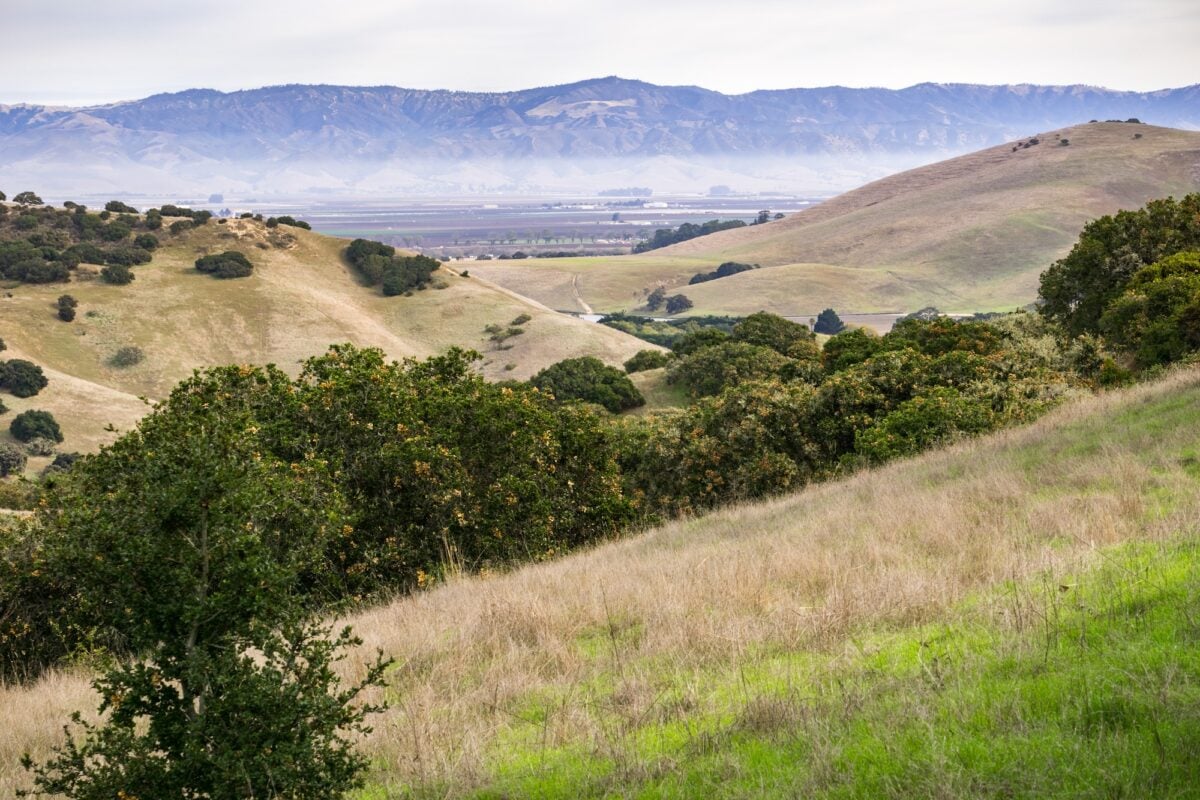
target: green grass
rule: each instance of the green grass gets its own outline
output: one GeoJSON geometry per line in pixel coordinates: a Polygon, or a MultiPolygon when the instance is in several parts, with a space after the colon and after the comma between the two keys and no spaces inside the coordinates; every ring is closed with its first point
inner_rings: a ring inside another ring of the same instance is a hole
{"type": "MultiPolygon", "coordinates": [[[[612,713],[609,738],[586,747],[542,748],[539,727],[558,698],[534,698],[521,716],[528,722],[495,748],[494,783],[477,797],[798,797],[858,798],[955,797],[1196,797],[1200,784],[1200,544],[1194,535],[1170,545],[1125,545],[1104,553],[1100,568],[1071,578],[1011,585],[965,606],[958,621],[889,633],[864,634],[847,652],[770,654],[737,671],[665,678],[652,713],[634,726],[612,713]],[[700,715],[687,713],[687,696],[700,692],[720,711],[700,715]]],[[[619,673],[580,690],[593,693],[597,706],[619,705],[619,673]]],[[[599,657],[619,659],[620,637],[601,647],[602,635],[588,639],[599,657]]]]}

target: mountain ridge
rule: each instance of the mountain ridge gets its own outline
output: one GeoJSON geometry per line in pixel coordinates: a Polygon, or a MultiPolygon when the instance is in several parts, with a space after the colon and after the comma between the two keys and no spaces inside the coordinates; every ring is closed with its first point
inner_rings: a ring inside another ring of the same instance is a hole
{"type": "Polygon", "coordinates": [[[645,177],[659,191],[708,189],[720,174],[745,175],[747,188],[840,189],[867,178],[1007,141],[1019,136],[1096,119],[1135,117],[1164,126],[1200,129],[1200,84],[1148,92],[1118,91],[1086,86],[998,85],[924,83],[901,89],[831,87],[761,90],[731,96],[697,86],[664,86],[612,76],[553,86],[494,93],[330,85],[290,84],[229,92],[200,88],[95,106],[68,108],[27,104],[0,106],[0,174],[50,190],[57,182],[81,191],[106,191],[114,169],[125,174],[120,188],[136,191],[201,189],[294,192],[312,189],[369,192],[485,191],[501,186],[531,191],[544,187],[592,191],[617,178],[614,169],[645,177]],[[683,161],[690,169],[664,174],[666,160],[683,161]],[[484,178],[484,163],[500,173],[502,178],[484,178]]]}

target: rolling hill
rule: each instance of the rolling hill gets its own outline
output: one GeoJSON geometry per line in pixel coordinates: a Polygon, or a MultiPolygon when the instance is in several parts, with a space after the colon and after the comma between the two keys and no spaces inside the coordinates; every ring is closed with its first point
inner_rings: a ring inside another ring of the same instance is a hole
{"type": "MultiPolygon", "coordinates": [[[[817,798],[1191,796],[1200,776],[1196,597],[1200,375],[1193,367],[1151,384],[1076,400],[1039,421],[759,504],[731,508],[504,574],[462,577],[348,618],[365,645],[343,668],[359,676],[378,648],[397,657],[388,675],[390,707],[362,745],[372,765],[362,797],[813,797],[817,798]]],[[[96,706],[85,665],[49,674],[30,687],[0,687],[0,706],[11,713],[0,743],[0,797],[25,782],[18,760],[24,751],[40,760],[60,738],[67,714],[96,706]]]]}
{"type": "Polygon", "coordinates": [[[14,413],[29,408],[49,409],[63,425],[66,450],[89,451],[116,436],[105,425],[127,430],[147,409],[140,396],[157,400],[196,368],[229,363],[273,363],[294,375],[302,359],[322,353],[333,342],[381,347],[392,358],[431,356],[455,345],[482,352],[482,370],[487,377],[522,379],[563,358],[590,354],[616,365],[648,345],[620,332],[562,315],[473,276],[465,278],[444,268],[435,274],[435,286],[408,297],[383,297],[377,288],[362,286],[340,255],[347,242],[298,229],[280,228],[275,234],[254,220],[231,220],[224,224],[213,223],[167,239],[150,264],[135,268],[136,280],[126,286],[112,286],[97,279],[85,280],[86,264],[69,284],[17,285],[0,295],[0,334],[9,348],[0,358],[27,358],[46,369],[50,385],[34,398],[21,399],[5,394],[2,399],[14,413]],[[255,263],[254,275],[222,282],[193,268],[197,256],[228,249],[243,250],[255,263]],[[492,323],[506,327],[520,315],[529,315],[523,333],[497,345],[483,329],[492,323]],[[117,368],[108,361],[123,346],[142,347],[146,359],[133,367],[117,368]],[[64,324],[55,314],[55,299],[66,291],[80,302],[75,321],[64,324]]]}
{"type": "Polygon", "coordinates": [[[827,306],[849,313],[904,312],[930,305],[952,312],[1007,310],[1035,300],[1039,273],[1069,250],[1087,220],[1125,208],[1137,208],[1152,198],[1200,191],[1200,133],[1139,124],[1093,123],[1063,128],[884,178],[778,221],[721,232],[648,253],[626,257],[491,263],[476,268],[477,273],[558,309],[580,309],[582,301],[598,311],[635,310],[649,290],[659,284],[684,293],[696,303],[692,313],[746,314],[762,309],[789,316],[812,316],[827,306]],[[689,287],[688,278],[725,261],[755,262],[765,268],[689,287]]]}

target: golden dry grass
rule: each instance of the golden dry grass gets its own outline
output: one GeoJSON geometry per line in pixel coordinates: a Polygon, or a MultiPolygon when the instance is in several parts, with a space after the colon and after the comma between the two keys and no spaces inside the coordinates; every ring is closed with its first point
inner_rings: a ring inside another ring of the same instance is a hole
{"type": "Polygon", "coordinates": [[[537,303],[483,281],[442,270],[435,277],[447,288],[422,290],[411,297],[383,298],[377,288],[362,287],[340,256],[345,241],[295,229],[270,230],[251,220],[232,220],[225,224],[212,223],[166,241],[151,263],[135,268],[136,280],[126,287],[110,286],[96,279],[44,286],[18,286],[0,301],[8,357],[25,357],[46,368],[51,385],[33,399],[8,403],[16,410],[32,407],[50,410],[64,427],[66,449],[91,451],[115,435],[103,429],[108,422],[125,431],[147,410],[139,395],[159,400],[194,369],[228,363],[273,363],[294,375],[302,359],[320,354],[332,343],[345,342],[382,348],[392,358],[428,356],[459,346],[481,351],[485,376],[523,379],[563,358],[592,355],[616,366],[647,345],[631,336],[553,312],[537,303]],[[227,249],[244,250],[256,266],[253,276],[223,282],[194,270],[197,256],[227,249]],[[523,313],[530,316],[523,335],[508,340],[504,351],[488,340],[484,327],[493,323],[504,325],[523,313]],[[144,348],[146,360],[122,370],[107,363],[114,352],[127,344],[144,348]],[[66,291],[80,301],[76,321],[63,324],[55,315],[55,299],[66,291]]]}
{"type": "Polygon", "coordinates": [[[843,313],[910,311],[931,304],[949,312],[1008,310],[1035,300],[1039,273],[1069,250],[1087,220],[1125,208],[1138,208],[1152,198],[1200,191],[1200,133],[1143,125],[1098,122],[1039,134],[1041,144],[1014,152],[1010,143],[885,178],[775,222],[717,233],[646,254],[609,258],[546,260],[489,265],[481,270],[492,279],[556,307],[574,308],[568,289],[575,278],[583,299],[599,311],[633,310],[647,288],[660,284],[685,293],[697,303],[692,313],[743,314],[766,309],[789,316],[814,314],[829,306],[843,313]],[[685,286],[691,275],[731,260],[777,268],[739,275],[693,287],[685,286]],[[1069,146],[1058,145],[1059,135],[1069,140],[1069,146]]]}
{"type": "MultiPolygon", "coordinates": [[[[1035,423],[776,499],[668,524],[653,531],[508,574],[466,578],[354,615],[348,621],[365,640],[363,655],[379,648],[398,659],[389,681],[391,705],[364,746],[374,762],[372,781],[390,792],[421,786],[440,796],[456,796],[488,782],[496,750],[515,735],[532,736],[548,748],[574,742],[591,751],[614,747],[613,716],[634,728],[652,714],[686,714],[728,703],[706,690],[706,674],[750,669],[762,655],[806,650],[833,653],[858,647],[856,634],[945,618],[962,601],[1002,582],[1085,567],[1112,543],[1161,538],[1200,527],[1200,497],[1180,455],[1200,450],[1200,372],[1192,368],[1145,387],[1076,400],[1035,423]]],[[[21,778],[15,760],[25,748],[43,756],[56,740],[55,722],[89,704],[85,673],[55,673],[32,687],[0,690],[7,725],[0,737],[0,797],[9,797],[21,778]]],[[[739,700],[741,718],[751,720],[767,700],[752,694],[739,700]]],[[[346,672],[357,673],[363,664],[352,659],[346,672]]]]}

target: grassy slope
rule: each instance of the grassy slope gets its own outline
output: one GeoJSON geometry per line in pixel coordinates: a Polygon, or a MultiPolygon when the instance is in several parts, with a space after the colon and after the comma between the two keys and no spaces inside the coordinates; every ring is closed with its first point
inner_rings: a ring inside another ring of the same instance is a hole
{"type": "Polygon", "coordinates": [[[697,305],[692,313],[743,314],[765,309],[788,315],[812,315],[828,306],[844,312],[910,311],[929,304],[951,312],[1008,309],[1033,301],[1040,272],[1068,250],[1087,220],[1124,208],[1137,208],[1151,198],[1200,190],[1200,133],[1141,125],[1097,123],[1042,134],[1040,145],[1014,152],[1004,145],[885,178],[777,222],[714,234],[650,253],[625,257],[480,265],[479,273],[557,308],[573,309],[572,279],[585,301],[599,311],[634,309],[647,288],[660,284],[685,292],[697,305]],[[769,269],[684,288],[692,274],[728,260],[758,263],[769,269]],[[1068,138],[1070,146],[1058,146],[1057,135],[1068,138]]]}
{"type": "MultiPolygon", "coordinates": [[[[1152,385],[1074,402],[1036,423],[767,502],[676,522],[643,535],[505,575],[462,579],[350,619],[367,643],[396,655],[388,710],[365,745],[375,764],[366,798],[417,796],[544,797],[981,797],[1188,796],[1200,780],[1200,602],[1196,531],[1200,516],[1200,372],[1191,369],[1152,385]]],[[[69,711],[91,703],[84,674],[67,671],[28,689],[0,690],[0,704],[15,722],[0,732],[0,797],[16,783],[18,752],[45,753],[69,711]]]]}
{"type": "Polygon", "coordinates": [[[44,286],[20,286],[0,300],[7,357],[26,357],[48,369],[51,383],[44,392],[23,402],[5,395],[4,402],[17,411],[30,407],[49,409],[64,426],[66,449],[91,450],[112,436],[102,430],[107,421],[127,430],[146,409],[138,395],[159,399],[195,368],[224,363],[273,363],[294,374],[301,359],[324,352],[329,344],[346,341],[383,348],[391,357],[427,356],[457,345],[482,351],[487,376],[523,378],[560,359],[590,354],[617,365],[648,345],[618,331],[566,317],[478,279],[438,273],[450,288],[418,292],[412,297],[384,298],[377,289],[361,286],[339,256],[344,241],[293,229],[278,229],[296,238],[290,247],[257,248],[269,232],[259,223],[240,219],[221,226],[214,223],[170,240],[148,265],[135,268],[136,281],[120,288],[94,280],[44,286]],[[257,264],[253,277],[223,282],[197,272],[192,265],[198,254],[241,248],[257,264]],[[531,315],[524,334],[507,340],[512,349],[498,351],[482,328],[491,323],[506,325],[520,314],[531,315]],[[124,370],[108,366],[107,360],[120,346],[133,344],[148,353],[144,363],[124,370]],[[55,317],[54,300],[67,291],[81,303],[74,323],[63,323],[55,317]]]}

